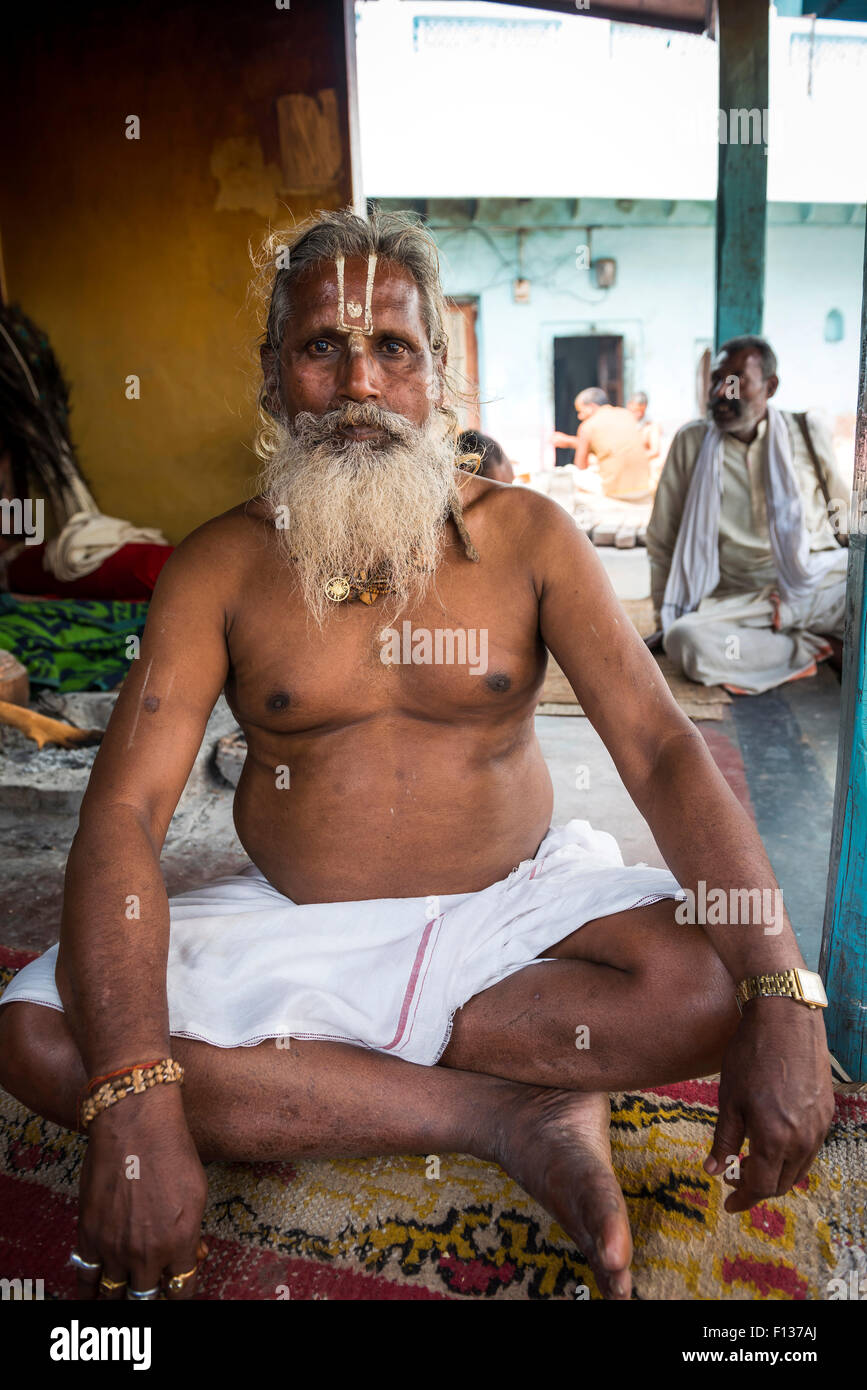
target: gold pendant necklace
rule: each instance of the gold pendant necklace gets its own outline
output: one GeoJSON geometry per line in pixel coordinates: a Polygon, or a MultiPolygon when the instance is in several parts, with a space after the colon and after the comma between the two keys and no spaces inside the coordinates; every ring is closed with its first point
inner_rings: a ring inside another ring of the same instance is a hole
{"type": "MultiPolygon", "coordinates": [[[[329,579],[324,587],[325,596],[334,603],[345,602],[354,591],[364,604],[373,605],[381,594],[395,591],[384,573],[373,574],[369,579],[366,570],[352,576],[335,576],[329,579]]],[[[468,558],[478,562],[478,555],[467,533],[460,513],[453,510],[451,514],[463,542],[468,558]]],[[[455,465],[459,470],[474,474],[480,470],[482,460],[480,454],[463,455],[455,465]]]]}
{"type": "Polygon", "coordinates": [[[374,603],[381,594],[395,591],[385,575],[375,575],[368,579],[366,570],[352,576],[335,576],[328,580],[324,588],[325,596],[334,603],[345,602],[354,591],[361,601],[369,605],[374,603]]]}
{"type": "MultiPolygon", "coordinates": [[[[324,586],[324,593],[329,600],[336,603],[344,602],[353,594],[366,604],[373,605],[381,594],[395,592],[395,587],[389,577],[387,570],[380,570],[373,572],[362,570],[351,576],[342,575],[331,577],[324,586]]],[[[423,564],[416,564],[415,568],[422,571],[426,568],[423,564]]]]}
{"type": "Polygon", "coordinates": [[[341,602],[347,598],[351,590],[350,581],[345,577],[334,577],[328,581],[325,587],[325,593],[327,598],[334,602],[341,602]]]}

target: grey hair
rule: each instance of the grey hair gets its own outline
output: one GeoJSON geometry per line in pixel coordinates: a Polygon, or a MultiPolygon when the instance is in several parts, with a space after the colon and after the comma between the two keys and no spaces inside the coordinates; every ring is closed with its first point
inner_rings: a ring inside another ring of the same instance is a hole
{"type": "Polygon", "coordinates": [[[576,403],[583,405],[596,405],[601,406],[606,405],[610,402],[607,393],[599,387],[591,387],[583,390],[579,393],[576,399],[576,403]]]}
{"type": "MultiPolygon", "coordinates": [[[[403,267],[411,274],[419,289],[422,318],[438,373],[453,399],[465,395],[446,375],[444,359],[448,343],[446,327],[446,300],[441,286],[439,256],[435,239],[411,213],[374,210],[367,221],[349,209],[321,211],[291,231],[270,231],[254,261],[258,272],[257,288],[266,311],[260,348],[269,350],[279,359],[286,327],[293,314],[293,293],[298,280],[311,268],[342,255],[345,259],[365,258],[374,253],[380,260],[403,267]]],[[[274,421],[281,418],[281,406],[268,398],[267,383],[263,381],[258,396],[260,428],[255,447],[261,458],[270,455],[274,421]]],[[[457,418],[450,406],[439,407],[453,424],[455,435],[458,429],[457,418]]]]}
{"type": "Polygon", "coordinates": [[[732,356],[741,351],[750,351],[760,355],[763,377],[766,380],[773,375],[777,375],[778,365],[776,355],[768,341],[755,335],[743,335],[730,339],[721,345],[716,356],[719,360],[724,356],[732,356]]]}

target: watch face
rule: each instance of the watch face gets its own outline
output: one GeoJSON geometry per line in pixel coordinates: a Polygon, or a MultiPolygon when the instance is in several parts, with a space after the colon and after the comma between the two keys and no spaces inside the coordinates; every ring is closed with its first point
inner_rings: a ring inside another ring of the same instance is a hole
{"type": "Polygon", "coordinates": [[[826,1007],[828,1002],[825,990],[820,976],[813,972],[798,970],[797,975],[804,1001],[810,1004],[826,1007]]]}

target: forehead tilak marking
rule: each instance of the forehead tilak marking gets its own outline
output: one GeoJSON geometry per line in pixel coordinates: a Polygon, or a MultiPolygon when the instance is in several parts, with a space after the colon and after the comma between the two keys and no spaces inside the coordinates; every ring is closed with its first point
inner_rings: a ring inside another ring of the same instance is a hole
{"type": "Polygon", "coordinates": [[[345,262],[342,254],[336,256],[335,261],[337,277],[338,300],[337,309],[337,327],[350,333],[372,335],[374,331],[372,316],[372,295],[377,257],[377,253],[369,253],[365,299],[365,303],[363,307],[355,301],[345,302],[344,277],[345,262]],[[358,319],[364,313],[363,329],[357,323],[347,323],[346,318],[347,309],[351,318],[358,319]]]}

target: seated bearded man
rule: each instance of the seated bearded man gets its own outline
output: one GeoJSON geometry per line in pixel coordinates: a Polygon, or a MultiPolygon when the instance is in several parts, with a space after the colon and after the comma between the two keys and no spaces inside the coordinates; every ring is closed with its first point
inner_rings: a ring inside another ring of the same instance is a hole
{"type": "Polygon", "coordinates": [[[193,532],[165,566],[152,601],[140,656],[127,677],[91,776],[69,860],[60,945],[18,973],[0,1009],[3,1085],[31,1109],[70,1129],[87,1126],[76,1259],[82,1296],[154,1297],[164,1280],[179,1299],[194,1293],[208,1161],[462,1151],[499,1164],[553,1215],[588,1259],[603,1297],[630,1298],[632,1247],[626,1207],[610,1161],[608,1094],[722,1071],[720,1115],[707,1170],[720,1174],[748,1137],[751,1150],[726,1204],[733,1213],[787,1190],[806,1175],[832,1119],[833,1098],[822,1014],[758,981],[739,1013],[738,983],[804,967],[790,924],[679,925],[675,895],[703,880],[726,893],[777,888],[760,840],[619,604],[591,545],[556,503],[455,468],[455,420],[447,405],[444,307],[434,244],[424,230],[393,214],[365,220],[331,212],[290,239],[289,266],[275,270],[263,356],[262,493],[193,532]],[[580,820],[552,829],[552,783],[533,728],[548,648],[561,665],[672,870],[624,866],[613,838],[580,820]],[[159,866],[160,846],[221,690],[247,735],[248,755],[235,800],[235,826],[252,863],[242,873],[168,901],[159,866]],[[123,1161],[140,1156],[140,1179],[128,1182],[123,1161]],[[137,921],[126,918],[130,894],[141,904],[137,921]],[[133,1093],[123,1075],[144,1067],[133,1093]]]}
{"type": "Polygon", "coordinates": [[[677,432],[664,466],[646,535],[654,607],[666,652],[691,680],[707,685],[719,684],[738,695],[758,694],[817,672],[817,662],[831,656],[844,633],[848,551],[836,540],[847,511],[848,488],[839,473],[831,438],[817,419],[776,409],[771,403],[779,384],[776,355],[767,340],[748,335],[724,343],[711,366],[707,420],[690,422],[677,432]]]}

